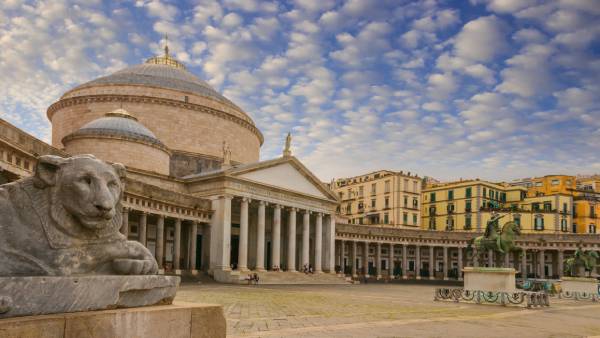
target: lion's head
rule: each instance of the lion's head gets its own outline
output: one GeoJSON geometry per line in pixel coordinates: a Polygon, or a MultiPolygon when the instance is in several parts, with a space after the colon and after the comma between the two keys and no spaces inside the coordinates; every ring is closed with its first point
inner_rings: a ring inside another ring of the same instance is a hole
{"type": "Polygon", "coordinates": [[[120,164],[108,164],[96,158],[92,155],[79,155],[68,158],[47,155],[39,157],[35,172],[35,181],[38,188],[50,189],[50,208],[51,216],[57,224],[70,232],[79,232],[78,226],[93,232],[115,231],[119,226],[120,215],[119,211],[125,175],[125,167],[120,164]]]}

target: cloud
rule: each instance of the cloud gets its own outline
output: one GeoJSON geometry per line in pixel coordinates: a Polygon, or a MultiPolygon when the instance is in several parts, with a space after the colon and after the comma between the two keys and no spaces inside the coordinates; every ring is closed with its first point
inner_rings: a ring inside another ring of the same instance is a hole
{"type": "Polygon", "coordinates": [[[507,48],[505,26],[503,21],[494,16],[481,17],[465,24],[461,31],[457,36],[454,46],[456,55],[470,60],[484,62],[490,61],[496,56],[502,53],[507,48]]]}

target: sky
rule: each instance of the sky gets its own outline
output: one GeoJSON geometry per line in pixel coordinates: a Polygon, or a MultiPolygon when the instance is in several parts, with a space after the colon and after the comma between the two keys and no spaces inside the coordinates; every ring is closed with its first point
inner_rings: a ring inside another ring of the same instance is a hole
{"type": "Polygon", "coordinates": [[[116,1],[68,0],[37,1],[3,0],[0,6],[0,117],[48,142],[52,130],[46,116],[46,108],[72,87],[162,53],[163,37],[167,32],[171,54],[248,113],[265,136],[260,159],[280,157],[287,131],[293,133],[292,152],[322,180],[358,175],[380,169],[401,170],[441,179],[479,178],[497,181],[550,174],[600,174],[600,5],[597,0],[546,1],[528,0],[412,1],[390,0],[292,0],[288,1],[222,0],[173,1],[163,0],[116,1]]]}

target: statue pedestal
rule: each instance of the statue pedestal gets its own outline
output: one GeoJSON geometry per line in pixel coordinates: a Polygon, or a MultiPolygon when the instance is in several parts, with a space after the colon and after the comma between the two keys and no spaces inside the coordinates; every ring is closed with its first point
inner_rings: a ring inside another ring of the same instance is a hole
{"type": "Polygon", "coordinates": [[[95,275],[74,277],[60,276],[10,277],[0,277],[0,318],[61,313],[136,307],[172,303],[180,281],[180,277],[159,275],[137,275],[131,276],[109,275],[95,275]]]}
{"type": "Polygon", "coordinates": [[[499,268],[477,267],[466,267],[463,269],[464,275],[464,290],[475,291],[510,292],[516,292],[516,283],[515,278],[516,270],[512,268],[499,268]]]}
{"type": "Polygon", "coordinates": [[[563,277],[561,280],[561,289],[559,294],[560,298],[575,299],[581,300],[586,299],[597,301],[600,297],[600,284],[598,280],[594,278],[576,277],[563,277]]]}
{"type": "Polygon", "coordinates": [[[81,338],[104,337],[133,337],[156,338],[170,337],[179,338],[226,338],[226,323],[222,306],[218,305],[204,304],[181,303],[177,302],[171,305],[165,305],[136,308],[57,314],[0,319],[0,332],[3,337],[35,337],[56,338],[77,337],[81,338]]]}

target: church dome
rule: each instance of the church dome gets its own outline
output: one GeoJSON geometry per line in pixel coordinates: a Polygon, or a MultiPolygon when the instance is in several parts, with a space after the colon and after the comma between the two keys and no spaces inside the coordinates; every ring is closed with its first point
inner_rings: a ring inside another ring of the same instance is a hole
{"type": "Polygon", "coordinates": [[[165,147],[160,140],[147,128],[138,122],[136,118],[123,109],[118,109],[108,113],[103,117],[97,119],[87,123],[78,130],[65,137],[65,139],[80,136],[94,136],[92,135],[122,137],[127,139],[150,143],[161,147],[165,147]]]}
{"type": "Polygon", "coordinates": [[[48,108],[47,115],[52,125],[52,144],[59,148],[66,148],[65,140],[81,135],[102,134],[117,136],[165,147],[171,155],[171,174],[177,178],[222,167],[222,145],[225,141],[231,148],[231,162],[235,164],[253,163],[259,160],[261,146],[264,140],[263,135],[248,114],[217,91],[205,81],[186,69],[185,65],[169,55],[167,46],[164,55],[149,58],[144,63],[127,67],[112,74],[95,79],[80,85],[64,93],[59,100],[48,108]],[[138,119],[120,116],[107,116],[105,112],[111,112],[124,105],[138,119]]]}
{"type": "Polygon", "coordinates": [[[85,124],[80,128],[62,139],[66,152],[73,155],[82,154],[92,154],[103,160],[115,163],[121,163],[129,167],[166,175],[170,175],[170,150],[146,127],[138,122],[136,118],[123,109],[119,108],[85,124]]]}

